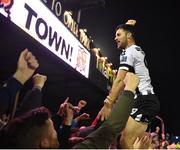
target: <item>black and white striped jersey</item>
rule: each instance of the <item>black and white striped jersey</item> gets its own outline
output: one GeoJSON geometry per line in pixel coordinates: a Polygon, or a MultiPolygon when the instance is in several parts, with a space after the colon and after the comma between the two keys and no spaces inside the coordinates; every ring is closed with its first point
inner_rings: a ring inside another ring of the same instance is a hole
{"type": "Polygon", "coordinates": [[[140,80],[140,82],[138,86],[139,92],[150,91],[148,90],[153,91],[153,86],[151,84],[151,79],[149,73],[149,69],[148,71],[147,64],[145,58],[145,54],[139,46],[135,45],[131,45],[131,46],[124,50],[122,52],[120,56],[120,64],[119,69],[123,69],[129,71],[129,72],[133,72],[139,76],[140,80]]]}

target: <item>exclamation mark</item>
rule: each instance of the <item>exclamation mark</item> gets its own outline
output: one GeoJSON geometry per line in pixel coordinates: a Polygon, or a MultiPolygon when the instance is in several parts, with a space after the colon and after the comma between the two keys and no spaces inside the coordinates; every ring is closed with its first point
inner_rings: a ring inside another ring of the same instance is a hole
{"type": "Polygon", "coordinates": [[[72,55],[73,49],[73,47],[71,47],[71,49],[69,57],[69,61],[71,62],[72,55]]]}

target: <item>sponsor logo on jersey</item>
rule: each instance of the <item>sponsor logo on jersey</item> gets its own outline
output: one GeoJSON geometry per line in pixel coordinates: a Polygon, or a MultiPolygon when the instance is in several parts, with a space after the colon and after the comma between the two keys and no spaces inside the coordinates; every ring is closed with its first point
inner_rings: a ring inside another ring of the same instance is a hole
{"type": "Polygon", "coordinates": [[[127,56],[123,56],[125,55],[121,56],[120,60],[121,58],[121,62],[126,62],[127,60],[127,56]]]}

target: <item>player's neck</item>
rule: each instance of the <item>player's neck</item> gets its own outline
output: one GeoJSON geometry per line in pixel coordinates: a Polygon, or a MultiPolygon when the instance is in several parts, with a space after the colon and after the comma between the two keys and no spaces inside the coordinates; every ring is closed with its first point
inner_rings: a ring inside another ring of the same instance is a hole
{"type": "Polygon", "coordinates": [[[135,43],[134,41],[129,43],[128,43],[126,47],[126,49],[131,46],[136,44],[135,43]]]}

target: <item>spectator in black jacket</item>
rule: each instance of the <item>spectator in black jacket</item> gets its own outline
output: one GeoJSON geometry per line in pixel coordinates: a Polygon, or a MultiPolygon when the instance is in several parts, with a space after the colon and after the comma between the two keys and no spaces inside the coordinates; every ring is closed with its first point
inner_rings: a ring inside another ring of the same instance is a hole
{"type": "Polygon", "coordinates": [[[24,83],[33,75],[35,71],[39,66],[38,62],[33,54],[27,49],[26,49],[21,52],[21,53],[18,60],[17,69],[14,75],[7,81],[3,83],[0,87],[0,115],[1,115],[10,111],[13,106],[15,99],[16,96],[18,92],[24,83]]]}
{"type": "Polygon", "coordinates": [[[29,90],[25,95],[22,102],[18,108],[17,108],[16,112],[16,116],[18,116],[26,112],[30,111],[30,110],[41,106],[42,104],[42,88],[43,88],[45,83],[47,79],[47,76],[39,74],[36,74],[32,77],[33,81],[33,85],[32,89],[29,90]]]}

